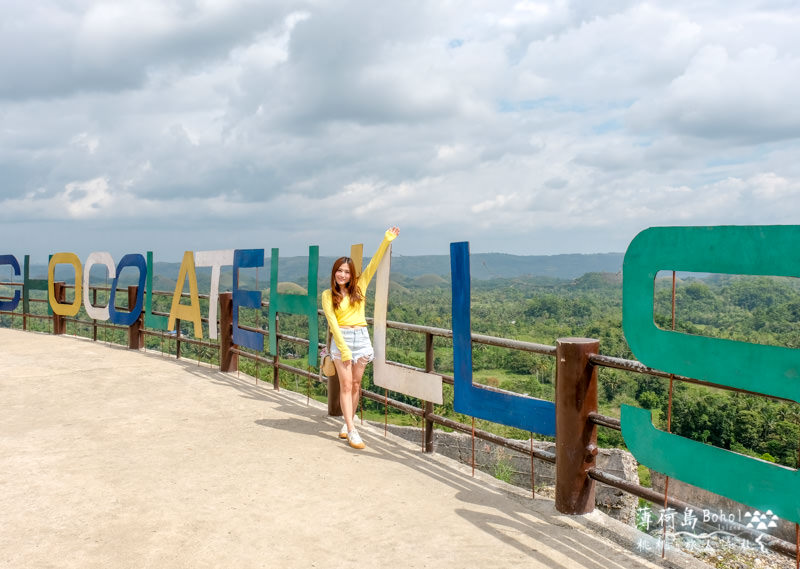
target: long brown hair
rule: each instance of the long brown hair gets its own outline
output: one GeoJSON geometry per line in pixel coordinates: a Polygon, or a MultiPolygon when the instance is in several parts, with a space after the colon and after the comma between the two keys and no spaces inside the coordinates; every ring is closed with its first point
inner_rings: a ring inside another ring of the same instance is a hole
{"type": "Polygon", "coordinates": [[[334,309],[338,309],[341,302],[346,294],[351,304],[356,304],[364,300],[363,295],[357,286],[357,282],[355,266],[353,260],[348,257],[340,257],[334,262],[330,276],[332,302],[334,309]],[[347,264],[350,271],[350,280],[348,284],[341,288],[345,289],[341,290],[335,279],[336,273],[342,264],[347,264]]]}

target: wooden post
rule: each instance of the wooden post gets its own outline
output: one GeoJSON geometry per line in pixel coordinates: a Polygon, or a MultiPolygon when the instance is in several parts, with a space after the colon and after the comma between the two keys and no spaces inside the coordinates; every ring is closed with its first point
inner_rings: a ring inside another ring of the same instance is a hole
{"type": "Polygon", "coordinates": [[[238,371],[238,354],[231,352],[231,348],[235,347],[232,336],[233,314],[232,292],[227,292],[219,294],[220,315],[219,330],[220,370],[226,372],[238,371]]]}
{"type": "MultiPolygon", "coordinates": [[[[434,371],[434,361],[433,336],[430,332],[425,334],[425,371],[429,373],[434,371]]],[[[433,452],[433,421],[426,417],[424,424],[424,431],[423,452],[433,452]]],[[[424,411],[426,415],[434,413],[433,403],[426,401],[424,411]]]]}
{"type": "MultiPolygon", "coordinates": [[[[53,313],[53,334],[61,335],[66,333],[66,321],[64,316],[53,313]]],[[[66,299],[66,286],[65,282],[62,281],[53,283],[54,289],[54,295],[57,302],[64,303],[66,299]]]]}
{"type": "Polygon", "coordinates": [[[175,322],[176,332],[176,359],[180,359],[181,353],[181,319],[176,318],[175,322]]]}
{"type": "Polygon", "coordinates": [[[589,355],[599,351],[599,341],[595,339],[577,338],[562,338],[557,341],[557,360],[555,401],[556,409],[556,484],[555,507],[559,512],[572,515],[588,513],[594,510],[595,494],[594,482],[588,475],[588,470],[595,466],[597,451],[597,426],[588,419],[589,413],[597,411],[597,369],[589,361],[589,355]]]}
{"type": "MultiPolygon", "coordinates": [[[[128,327],[128,345],[129,349],[141,350],[144,346],[144,336],[142,333],[144,311],[142,311],[136,321],[128,327]]],[[[133,285],[128,287],[128,305],[129,311],[132,311],[136,304],[138,292],[138,286],[133,285]]]]}

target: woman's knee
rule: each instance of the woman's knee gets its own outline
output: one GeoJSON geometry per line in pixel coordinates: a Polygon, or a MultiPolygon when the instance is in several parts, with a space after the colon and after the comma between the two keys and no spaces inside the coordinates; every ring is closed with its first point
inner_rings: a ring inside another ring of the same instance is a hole
{"type": "Polygon", "coordinates": [[[340,373],[339,376],[340,390],[344,393],[351,392],[354,388],[355,382],[352,373],[340,373]]]}

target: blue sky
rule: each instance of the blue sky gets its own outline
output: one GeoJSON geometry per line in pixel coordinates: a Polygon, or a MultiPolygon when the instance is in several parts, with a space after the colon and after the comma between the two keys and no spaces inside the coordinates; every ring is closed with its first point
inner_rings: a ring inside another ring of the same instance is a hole
{"type": "Polygon", "coordinates": [[[800,8],[796,2],[709,1],[648,3],[629,1],[585,2],[274,1],[238,0],[105,2],[43,0],[5,4],[0,33],[0,252],[40,257],[55,251],[124,253],[154,250],[159,260],[179,261],[183,250],[278,247],[287,255],[305,254],[309,245],[319,245],[322,255],[338,255],[359,241],[370,251],[388,225],[402,226],[395,254],[447,254],[452,241],[470,240],[472,252],[543,254],[623,251],[639,230],[656,225],[794,224],[800,208],[800,8]]]}

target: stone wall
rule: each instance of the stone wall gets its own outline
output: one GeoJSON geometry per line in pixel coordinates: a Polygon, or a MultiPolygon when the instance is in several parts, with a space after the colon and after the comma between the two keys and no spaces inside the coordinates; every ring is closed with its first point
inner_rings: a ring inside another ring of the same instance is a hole
{"type": "MultiPolygon", "coordinates": [[[[531,488],[531,463],[530,456],[475,438],[475,467],[485,472],[520,487],[531,488]]],[[[638,499],[630,494],[604,484],[596,483],[595,501],[598,508],[612,517],[630,525],[635,525],[635,518],[638,499]]],[[[472,465],[472,436],[463,433],[442,431],[437,429],[434,433],[434,451],[465,464],[472,465]]],[[[629,453],[618,449],[600,449],[597,458],[597,464],[599,468],[622,479],[638,483],[637,463],[629,453]]],[[[554,496],[555,474],[555,465],[537,459],[533,460],[534,486],[537,493],[554,496]]],[[[417,428],[388,425],[389,432],[421,446],[421,430],[417,428]]],[[[534,441],[534,448],[555,454],[555,443],[534,441]]],[[[374,424],[382,429],[384,425],[374,424]]]]}

